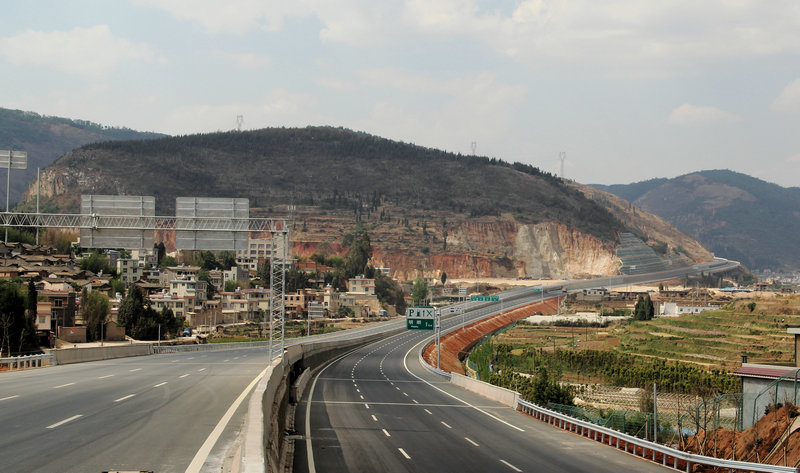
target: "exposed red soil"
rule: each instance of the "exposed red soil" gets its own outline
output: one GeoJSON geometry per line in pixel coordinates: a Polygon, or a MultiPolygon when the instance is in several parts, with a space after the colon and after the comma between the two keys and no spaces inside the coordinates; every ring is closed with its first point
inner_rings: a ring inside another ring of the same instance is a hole
{"type": "MultiPolygon", "coordinates": [[[[770,413],[761,418],[755,425],[742,432],[720,429],[709,431],[701,431],[694,436],[688,438],[679,446],[680,450],[721,458],[786,466],[794,466],[800,463],[800,431],[796,430],[790,433],[791,429],[796,429],[800,425],[794,422],[798,419],[798,407],[788,404],[770,413]],[[782,440],[783,436],[788,433],[786,439],[782,440]]],[[[694,471],[713,471],[713,469],[698,469],[694,471]]]]}
{"type": "MultiPolygon", "coordinates": [[[[508,310],[484,320],[467,325],[463,330],[459,329],[442,337],[441,346],[440,368],[449,372],[464,373],[461,362],[468,353],[471,348],[487,334],[494,332],[516,321],[534,314],[554,314],[557,309],[557,300],[546,300],[515,309],[508,310]]],[[[436,350],[434,344],[430,344],[424,349],[423,356],[429,364],[436,367],[436,350]]]]}

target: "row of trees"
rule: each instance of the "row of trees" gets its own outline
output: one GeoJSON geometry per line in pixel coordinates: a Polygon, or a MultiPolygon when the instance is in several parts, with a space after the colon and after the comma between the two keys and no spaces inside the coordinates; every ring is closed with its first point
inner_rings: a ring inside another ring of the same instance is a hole
{"type": "Polygon", "coordinates": [[[691,364],[654,358],[644,358],[629,354],[612,351],[592,350],[557,350],[553,352],[522,345],[518,346],[504,343],[493,345],[495,364],[500,367],[524,373],[535,374],[538,366],[547,366],[553,371],[577,373],[592,377],[600,377],[608,384],[622,386],[646,388],[656,382],[662,391],[691,394],[710,391],[728,393],[737,391],[738,387],[736,378],[723,370],[707,370],[691,364]]]}

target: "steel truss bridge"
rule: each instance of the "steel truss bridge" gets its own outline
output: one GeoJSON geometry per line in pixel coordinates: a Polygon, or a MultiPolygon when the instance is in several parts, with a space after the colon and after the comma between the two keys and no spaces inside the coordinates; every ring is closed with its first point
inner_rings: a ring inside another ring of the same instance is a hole
{"type": "MultiPolygon", "coordinates": [[[[270,263],[270,315],[269,319],[270,337],[270,360],[283,355],[285,343],[285,272],[290,260],[287,253],[289,238],[289,227],[285,219],[220,217],[198,217],[109,215],[0,212],[0,225],[5,226],[25,228],[57,228],[102,231],[128,230],[137,231],[160,230],[216,232],[251,232],[270,233],[272,245],[270,263]]],[[[126,248],[123,244],[117,248],[126,248]]]]}

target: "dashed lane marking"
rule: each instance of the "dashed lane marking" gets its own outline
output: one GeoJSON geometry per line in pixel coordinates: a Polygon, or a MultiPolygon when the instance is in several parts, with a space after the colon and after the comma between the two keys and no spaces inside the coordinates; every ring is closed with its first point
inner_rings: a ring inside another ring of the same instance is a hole
{"type": "Polygon", "coordinates": [[[96,378],[99,379],[103,379],[115,376],[114,374],[110,374],[108,375],[103,376],[96,378]]]}
{"type": "Polygon", "coordinates": [[[168,383],[167,382],[163,382],[158,384],[157,384],[152,387],[156,388],[154,387],[159,387],[164,385],[168,383]]]}
{"type": "Polygon", "coordinates": [[[137,394],[130,394],[128,395],[115,400],[114,402],[120,402],[126,400],[135,396],[137,394]]]}
{"type": "Polygon", "coordinates": [[[189,376],[189,374],[186,374],[179,376],[179,378],[183,378],[189,376]]]}
{"type": "Polygon", "coordinates": [[[371,415],[372,419],[377,422],[377,417],[375,415],[371,415]]]}
{"type": "Polygon", "coordinates": [[[3,397],[5,398],[0,398],[0,401],[3,401],[13,399],[19,397],[19,395],[12,395],[14,396],[3,397]]]}
{"type": "Polygon", "coordinates": [[[79,414],[66,419],[46,427],[48,429],[52,429],[82,417],[82,416],[83,415],[79,414]]]}
{"type": "Polygon", "coordinates": [[[452,427],[443,421],[440,421],[441,423],[442,424],[449,429],[452,429],[452,427]]]}
{"type": "Polygon", "coordinates": [[[506,461],[501,459],[500,462],[502,463],[513,470],[519,473],[523,472],[522,471],[522,470],[513,465],[506,461]]]}
{"type": "Polygon", "coordinates": [[[387,430],[385,429],[381,429],[382,431],[385,435],[385,436],[390,437],[391,437],[391,436],[387,430]]]}
{"type": "Polygon", "coordinates": [[[410,460],[411,458],[402,448],[398,448],[398,449],[400,452],[405,458],[410,460]]]}
{"type": "Polygon", "coordinates": [[[134,372],[142,370],[142,368],[135,368],[137,369],[132,369],[128,371],[130,372],[134,372]]]}
{"type": "Polygon", "coordinates": [[[479,444],[478,444],[469,438],[465,437],[464,439],[468,442],[472,444],[473,446],[478,447],[479,447],[479,444]]]}
{"type": "Polygon", "coordinates": [[[53,389],[57,389],[69,386],[76,384],[77,383],[73,382],[71,383],[64,384],[57,386],[53,387],[53,389]]]}

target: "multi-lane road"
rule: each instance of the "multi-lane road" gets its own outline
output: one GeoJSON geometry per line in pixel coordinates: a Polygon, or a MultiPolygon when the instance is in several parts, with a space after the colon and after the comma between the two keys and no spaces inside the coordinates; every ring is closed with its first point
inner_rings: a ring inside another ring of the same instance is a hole
{"type": "MultiPolygon", "coordinates": [[[[267,367],[267,348],[248,348],[127,358],[0,374],[0,472],[105,471],[125,470],[167,472],[219,471],[228,460],[226,453],[234,451],[247,403],[240,400],[267,367]]],[[[297,472],[314,467],[314,471],[506,471],[612,471],[642,471],[656,467],[638,459],[551,428],[504,407],[454,387],[419,367],[417,343],[430,334],[414,332],[388,337],[341,358],[320,372],[308,401],[298,411],[297,431],[309,432],[308,443],[297,442],[297,472]]],[[[636,283],[647,276],[625,276],[589,282],[561,283],[545,292],[545,297],[584,287],[636,283]]],[[[350,331],[312,338],[337,339],[398,329],[405,321],[397,320],[350,331]]],[[[499,309],[499,304],[473,303],[465,316],[445,321],[446,326],[474,320],[499,309]]],[[[521,288],[503,294],[504,308],[543,296],[521,288]]],[[[703,271],[724,269],[727,263],[715,262],[695,268],[703,271]]],[[[683,269],[650,278],[657,281],[692,271],[683,269]]]]}
{"type": "Polygon", "coordinates": [[[266,367],[266,348],[135,357],[0,374],[0,472],[74,472],[131,471],[185,472],[197,455],[201,471],[219,471],[224,461],[225,446],[233,443],[241,426],[246,403],[238,408],[238,414],[222,433],[213,452],[201,451],[215,427],[237,398],[266,367]]]}
{"type": "Polygon", "coordinates": [[[305,441],[296,441],[294,472],[353,472],[357,471],[426,472],[462,472],[475,471],[508,472],[533,471],[664,472],[664,467],[549,426],[512,409],[454,386],[420,366],[418,355],[421,344],[431,333],[409,332],[387,338],[354,351],[334,361],[318,373],[297,410],[295,428],[305,436],[305,441]]]}

